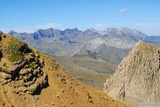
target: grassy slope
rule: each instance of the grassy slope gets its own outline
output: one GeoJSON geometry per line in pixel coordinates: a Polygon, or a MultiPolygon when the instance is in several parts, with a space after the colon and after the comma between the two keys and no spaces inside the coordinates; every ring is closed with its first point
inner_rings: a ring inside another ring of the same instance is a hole
{"type": "Polygon", "coordinates": [[[100,90],[102,90],[104,86],[103,86],[106,80],[110,75],[111,77],[111,74],[106,74],[100,73],[90,72],[82,71],[76,70],[78,71],[66,71],[68,72],[74,77],[86,84],[91,86],[100,90]]]}
{"type": "Polygon", "coordinates": [[[110,62],[108,62],[102,59],[98,59],[96,60],[92,58],[85,56],[87,57],[74,58],[66,57],[58,56],[54,56],[54,57],[60,65],[62,65],[65,70],[74,70],[89,71],[93,71],[99,73],[103,73],[110,74],[114,73],[114,72],[117,68],[117,64],[110,62]]]}

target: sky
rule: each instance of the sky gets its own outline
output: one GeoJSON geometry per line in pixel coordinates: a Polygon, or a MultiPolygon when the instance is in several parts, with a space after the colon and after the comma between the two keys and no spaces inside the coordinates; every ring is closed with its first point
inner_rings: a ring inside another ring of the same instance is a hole
{"type": "Polygon", "coordinates": [[[64,29],[68,28],[72,29],[76,27],[80,30],[85,30],[91,28],[98,30],[104,30],[108,28],[117,28],[126,27],[138,30],[151,36],[160,35],[160,0],[0,0],[0,30],[4,32],[8,32],[11,30],[18,32],[26,32],[30,33],[34,32],[39,29],[45,29],[52,28],[64,30],[64,29]]]}

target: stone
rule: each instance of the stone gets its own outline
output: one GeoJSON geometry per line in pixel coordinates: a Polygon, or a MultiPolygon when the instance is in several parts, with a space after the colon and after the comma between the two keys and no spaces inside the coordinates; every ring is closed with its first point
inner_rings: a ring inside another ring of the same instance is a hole
{"type": "Polygon", "coordinates": [[[11,79],[11,75],[4,72],[1,72],[0,75],[1,78],[6,80],[11,79]]]}
{"type": "Polygon", "coordinates": [[[3,56],[3,54],[1,50],[0,52],[0,58],[4,57],[3,56]]]}
{"type": "Polygon", "coordinates": [[[137,102],[160,102],[160,80],[159,65],[160,67],[159,59],[160,55],[159,50],[157,47],[153,46],[142,41],[139,41],[135,47],[132,50],[122,61],[119,65],[114,75],[107,79],[104,85],[104,92],[110,96],[116,99],[123,101],[130,106],[136,106],[137,102]]]}
{"type": "Polygon", "coordinates": [[[2,30],[1,32],[0,30],[0,37],[3,33],[2,30]]]}

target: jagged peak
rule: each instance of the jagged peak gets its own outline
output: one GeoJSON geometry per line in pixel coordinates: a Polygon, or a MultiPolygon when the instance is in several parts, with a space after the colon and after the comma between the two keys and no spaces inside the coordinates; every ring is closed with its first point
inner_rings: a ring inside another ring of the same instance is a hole
{"type": "Polygon", "coordinates": [[[87,30],[95,32],[96,31],[98,31],[93,28],[90,28],[88,29],[87,30]]]}
{"type": "Polygon", "coordinates": [[[118,29],[119,30],[133,30],[127,27],[123,27],[118,29]]]}
{"type": "Polygon", "coordinates": [[[63,31],[68,30],[78,30],[78,28],[76,27],[72,29],[68,28],[63,31]]]}
{"type": "MultiPolygon", "coordinates": [[[[145,44],[148,44],[141,40],[137,42],[135,46],[141,46],[145,44]]],[[[149,45],[149,44],[148,45],[149,45]]]]}
{"type": "Polygon", "coordinates": [[[140,41],[139,40],[133,49],[139,49],[140,51],[154,48],[158,48],[157,47],[147,43],[141,40],[140,41]]]}
{"type": "Polygon", "coordinates": [[[116,28],[108,28],[103,31],[113,31],[118,29],[116,28]]]}
{"type": "Polygon", "coordinates": [[[117,30],[127,35],[135,36],[143,38],[147,36],[146,34],[134,29],[131,29],[127,27],[122,27],[124,28],[120,28],[117,30]]]}
{"type": "Polygon", "coordinates": [[[16,32],[12,30],[7,33],[12,35],[13,34],[17,34],[17,32],[16,32]]]}

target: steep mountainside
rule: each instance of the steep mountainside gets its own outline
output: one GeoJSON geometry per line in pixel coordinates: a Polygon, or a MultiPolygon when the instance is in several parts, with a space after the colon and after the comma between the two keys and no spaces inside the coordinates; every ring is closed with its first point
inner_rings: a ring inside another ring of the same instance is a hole
{"type": "Polygon", "coordinates": [[[103,93],[84,84],[77,80],[73,78],[65,71],[61,68],[59,64],[55,62],[55,60],[50,57],[45,55],[38,51],[29,48],[27,44],[18,40],[10,35],[4,34],[0,31],[0,106],[3,107],[49,107],[53,106],[58,107],[111,107],[126,107],[122,103],[118,102],[107,96],[103,93]]]}
{"type": "Polygon", "coordinates": [[[119,99],[123,101],[130,106],[136,106],[137,102],[160,102],[160,51],[158,47],[153,46],[141,41],[139,41],[129,54],[125,57],[119,65],[118,68],[113,76],[106,80],[104,91],[110,96],[114,98],[119,99]]]}

